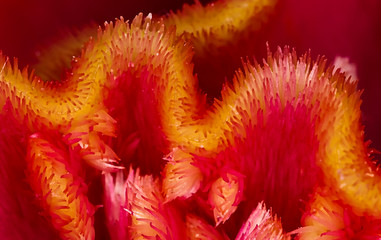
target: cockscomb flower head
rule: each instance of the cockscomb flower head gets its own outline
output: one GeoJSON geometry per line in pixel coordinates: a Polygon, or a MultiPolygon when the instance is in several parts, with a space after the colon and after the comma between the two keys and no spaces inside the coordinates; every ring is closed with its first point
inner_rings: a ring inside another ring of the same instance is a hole
{"type": "MultiPolygon", "coordinates": [[[[150,15],[138,14],[131,23],[122,18],[106,24],[83,45],[80,55],[72,59],[72,65],[64,79],[58,81],[44,80],[26,70],[19,71],[16,59],[13,63],[7,57],[0,55],[0,123],[11,129],[0,132],[0,159],[5,168],[26,179],[28,184],[17,184],[34,203],[26,223],[42,209],[44,217],[37,218],[36,224],[40,227],[46,222],[54,230],[43,233],[47,236],[59,235],[63,239],[94,239],[99,230],[94,227],[95,217],[93,204],[98,203],[105,216],[99,220],[111,239],[289,239],[294,234],[298,238],[376,238],[380,236],[381,206],[380,171],[375,165],[364,139],[360,116],[361,91],[357,90],[357,80],[326,62],[321,56],[314,62],[308,53],[298,57],[295,50],[280,47],[273,55],[268,49],[268,58],[261,64],[248,58],[243,60],[232,81],[225,84],[220,97],[210,104],[199,87],[192,59],[219,55],[223,49],[230,49],[234,58],[242,40],[253,34],[275,2],[251,0],[229,0],[203,6],[199,3],[157,20],[150,15]],[[9,162],[13,157],[16,162],[15,167],[9,162]],[[95,189],[101,180],[103,188],[95,189]],[[25,173],[16,171],[19,166],[25,173]],[[19,145],[9,145],[19,141],[19,145]]],[[[21,201],[21,190],[0,201],[0,213],[21,201]]],[[[45,76],[58,76],[49,62],[48,52],[37,67],[47,69],[40,71],[45,76]]],[[[77,41],[66,41],[70,53],[80,49],[84,36],[77,41]]],[[[5,171],[0,191],[11,191],[9,173],[5,171]]],[[[10,239],[5,230],[2,237],[10,239]]],[[[65,43],[58,46],[64,49],[65,43]]]]}

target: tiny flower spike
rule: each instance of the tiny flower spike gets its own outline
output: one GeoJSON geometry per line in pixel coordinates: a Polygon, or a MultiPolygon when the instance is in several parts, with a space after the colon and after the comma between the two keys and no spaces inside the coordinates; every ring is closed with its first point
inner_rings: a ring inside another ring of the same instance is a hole
{"type": "Polygon", "coordinates": [[[185,231],[185,225],[177,211],[171,204],[165,204],[164,198],[160,190],[159,182],[151,176],[139,176],[139,170],[135,173],[131,168],[127,179],[123,181],[123,172],[117,172],[115,185],[110,174],[105,174],[105,186],[110,188],[106,190],[106,212],[108,216],[107,222],[111,233],[112,239],[126,239],[129,235],[131,239],[182,239],[185,231]]]}
{"type": "MultiPolygon", "coordinates": [[[[261,64],[246,58],[232,80],[224,85],[220,98],[209,104],[199,88],[192,61],[193,57],[209,58],[209,54],[219,55],[222,48],[233,52],[240,48],[240,39],[251,37],[275,3],[271,0],[221,0],[203,7],[199,2],[156,20],[139,13],[131,23],[122,19],[107,24],[84,44],[79,56],[72,59],[72,66],[63,80],[44,80],[25,69],[20,71],[16,60],[0,55],[0,184],[0,239],[94,239],[100,235],[113,240],[128,239],[281,239],[381,239],[381,174],[366,143],[360,117],[361,91],[357,90],[357,79],[332,65],[328,65],[323,57],[313,61],[308,53],[299,57],[289,46],[272,53],[268,49],[268,58],[261,64]],[[93,204],[101,205],[97,213],[93,204]],[[102,181],[103,188],[97,186],[102,181]]],[[[65,55],[79,51],[83,42],[93,31],[88,29],[75,40],[72,36],[58,44],[58,49],[43,54],[37,68],[43,77],[59,78],[62,71],[59,53],[65,55]]]]}
{"type": "Polygon", "coordinates": [[[104,176],[104,190],[105,188],[104,200],[106,216],[106,222],[110,231],[111,239],[128,239],[128,229],[130,218],[128,202],[127,189],[127,182],[123,178],[123,173],[118,171],[115,180],[115,181],[110,173],[106,173],[104,176]]]}
{"type": "Polygon", "coordinates": [[[257,206],[255,210],[251,214],[246,222],[242,227],[235,240],[243,240],[254,239],[263,240],[267,239],[276,240],[285,240],[290,239],[290,236],[283,234],[283,230],[280,221],[276,217],[272,216],[271,211],[266,209],[265,205],[261,201],[257,206]]]}

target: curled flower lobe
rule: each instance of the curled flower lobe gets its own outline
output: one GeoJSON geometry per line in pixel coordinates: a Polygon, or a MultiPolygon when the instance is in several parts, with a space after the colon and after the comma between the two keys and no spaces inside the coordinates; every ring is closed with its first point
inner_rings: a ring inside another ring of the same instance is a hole
{"type": "Polygon", "coordinates": [[[373,239],[381,237],[381,218],[365,214],[360,214],[356,213],[356,209],[347,204],[337,197],[338,195],[326,190],[324,192],[320,189],[315,194],[311,201],[309,208],[305,213],[303,219],[303,227],[294,231],[295,233],[299,233],[299,239],[373,239]]]}
{"type": "Polygon", "coordinates": [[[169,204],[166,204],[160,190],[159,182],[151,176],[139,176],[139,172],[130,171],[127,180],[127,193],[129,205],[129,209],[131,213],[131,220],[130,233],[132,239],[152,238],[163,239],[182,239],[184,232],[184,224],[177,212],[178,211],[169,204]]]}
{"type": "Polygon", "coordinates": [[[7,239],[22,240],[26,238],[33,240],[42,239],[57,239],[58,235],[51,225],[50,221],[41,215],[41,207],[36,202],[36,195],[30,187],[29,183],[25,179],[25,171],[27,164],[25,160],[27,155],[27,143],[25,140],[25,134],[26,130],[22,125],[18,124],[15,118],[7,113],[12,112],[12,106],[8,103],[0,114],[0,125],[7,127],[1,129],[0,134],[0,192],[2,196],[0,199],[0,239],[7,239]]]}
{"type": "Polygon", "coordinates": [[[236,175],[231,174],[227,174],[225,178],[219,178],[213,183],[209,192],[209,202],[213,209],[214,218],[217,226],[221,223],[223,223],[230,218],[231,214],[235,212],[236,208],[242,197],[243,183],[239,181],[243,178],[236,175]]]}
{"type": "Polygon", "coordinates": [[[91,164],[101,169],[114,169],[109,163],[115,161],[116,157],[112,150],[105,145],[102,141],[101,136],[113,136],[114,132],[114,122],[107,114],[99,104],[97,97],[93,93],[100,90],[93,81],[82,79],[78,81],[73,77],[75,74],[65,81],[54,81],[44,82],[40,78],[33,75],[29,75],[26,68],[22,71],[18,70],[17,59],[12,66],[8,58],[0,57],[0,64],[4,67],[0,73],[0,82],[2,93],[0,101],[0,107],[3,108],[8,101],[17,111],[12,113],[19,124],[24,124],[29,132],[42,131],[49,128],[56,130],[67,135],[68,142],[74,149],[78,144],[82,149],[82,154],[87,155],[90,149],[91,154],[96,155],[94,163],[89,159],[91,164]],[[93,136],[89,137],[91,131],[93,136]]]}
{"type": "Polygon", "coordinates": [[[200,169],[191,164],[193,163],[192,156],[178,148],[174,148],[172,152],[165,158],[168,162],[166,165],[164,170],[163,191],[167,201],[170,201],[178,197],[182,197],[189,198],[193,194],[198,191],[203,177],[200,169]]]}
{"type": "Polygon", "coordinates": [[[61,149],[44,139],[39,134],[34,134],[29,138],[28,149],[28,173],[30,183],[37,196],[39,196],[41,204],[51,220],[54,227],[59,233],[62,239],[94,239],[95,235],[93,225],[93,208],[86,197],[81,180],[69,167],[66,154],[61,149]]]}

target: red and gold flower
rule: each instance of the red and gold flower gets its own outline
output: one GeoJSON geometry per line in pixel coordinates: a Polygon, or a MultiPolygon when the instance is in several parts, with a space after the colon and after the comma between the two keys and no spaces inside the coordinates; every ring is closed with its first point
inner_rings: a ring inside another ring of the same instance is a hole
{"type": "MultiPolygon", "coordinates": [[[[318,239],[375,239],[381,237],[381,175],[364,138],[360,107],[361,101],[356,76],[346,73],[345,62],[340,64],[343,70],[327,63],[322,56],[313,61],[310,52],[300,56],[289,47],[279,48],[273,55],[267,46],[267,59],[260,64],[247,58],[241,60],[241,67],[236,70],[232,81],[224,84],[220,96],[213,101],[200,90],[192,59],[201,65],[211,60],[217,66],[224,66],[230,57],[239,59],[238,53],[252,53],[251,38],[260,34],[259,30],[275,7],[276,1],[244,0],[226,0],[204,5],[198,3],[162,17],[139,14],[130,22],[120,18],[95,31],[91,26],[78,33],[61,40],[56,45],[41,53],[36,75],[25,69],[20,71],[16,61],[0,54],[0,124],[0,159],[2,166],[0,190],[5,196],[0,202],[0,214],[3,227],[0,231],[1,239],[91,239],[100,238],[123,239],[318,239]],[[72,65],[60,81],[61,69],[71,61],[72,65]],[[67,57],[79,53],[72,60],[67,57]]],[[[201,73],[210,80],[209,86],[218,83],[217,75],[200,68],[201,73]]]]}

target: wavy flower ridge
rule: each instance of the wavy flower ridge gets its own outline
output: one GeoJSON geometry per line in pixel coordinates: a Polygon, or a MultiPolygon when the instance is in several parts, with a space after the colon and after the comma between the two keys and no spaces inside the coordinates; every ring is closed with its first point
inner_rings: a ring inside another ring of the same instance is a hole
{"type": "Polygon", "coordinates": [[[10,122],[14,132],[1,135],[0,143],[5,144],[6,135],[25,141],[20,147],[2,150],[1,154],[26,162],[27,178],[39,205],[55,230],[62,239],[95,239],[93,207],[83,186],[92,184],[90,176],[103,177],[102,201],[106,215],[105,220],[111,239],[185,239],[227,239],[290,239],[292,234],[302,239],[320,238],[367,238],[380,237],[381,205],[380,173],[373,163],[364,139],[360,117],[361,91],[357,91],[357,79],[353,79],[331,66],[327,66],[324,57],[313,61],[308,53],[300,57],[288,47],[280,48],[273,54],[268,50],[268,59],[261,64],[246,59],[242,61],[243,68],[237,70],[233,81],[224,85],[221,97],[210,106],[199,89],[192,62],[194,54],[207,56],[209,44],[218,48],[229,47],[237,41],[231,34],[239,35],[257,28],[256,24],[263,21],[263,14],[274,5],[273,1],[246,1],[230,0],[203,7],[198,3],[157,21],[149,14],[145,19],[141,13],[130,23],[122,19],[106,24],[84,47],[80,56],[73,60],[72,73],[62,81],[43,81],[38,77],[18,69],[16,59],[12,65],[7,57],[0,56],[0,106],[2,110],[0,120],[4,124],[10,122]],[[230,13],[245,10],[241,18],[226,18],[230,13]],[[210,20],[209,24],[197,22],[197,18],[210,20]],[[258,21],[254,26],[249,26],[252,19],[258,21]],[[356,227],[359,222],[369,223],[356,227]]]}

